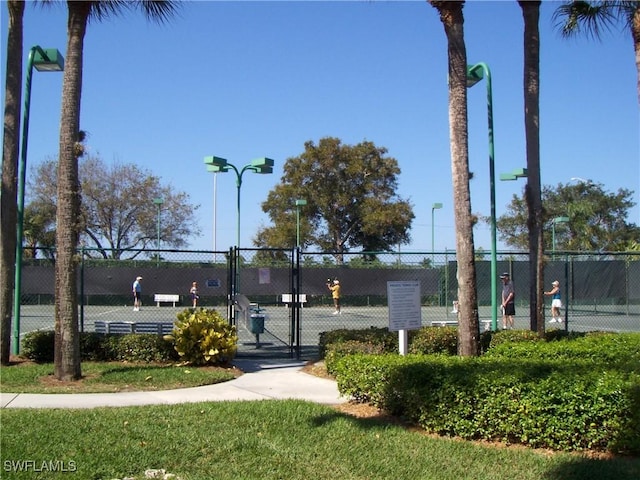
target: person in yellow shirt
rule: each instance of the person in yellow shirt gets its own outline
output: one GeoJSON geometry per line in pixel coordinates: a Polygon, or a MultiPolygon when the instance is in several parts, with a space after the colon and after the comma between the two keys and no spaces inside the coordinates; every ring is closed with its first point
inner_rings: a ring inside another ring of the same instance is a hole
{"type": "Polygon", "coordinates": [[[333,315],[337,315],[341,314],[340,299],[340,292],[341,288],[339,280],[335,279],[332,283],[330,282],[327,283],[327,287],[331,292],[334,304],[335,310],[333,315]]]}

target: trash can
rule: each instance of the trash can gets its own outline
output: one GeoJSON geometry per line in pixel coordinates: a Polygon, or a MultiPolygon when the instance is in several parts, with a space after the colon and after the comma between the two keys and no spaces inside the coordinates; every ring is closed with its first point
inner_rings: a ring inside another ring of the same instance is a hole
{"type": "Polygon", "coordinates": [[[265,315],[259,314],[251,314],[250,318],[250,322],[249,329],[252,334],[260,334],[264,333],[264,327],[265,315]]]}

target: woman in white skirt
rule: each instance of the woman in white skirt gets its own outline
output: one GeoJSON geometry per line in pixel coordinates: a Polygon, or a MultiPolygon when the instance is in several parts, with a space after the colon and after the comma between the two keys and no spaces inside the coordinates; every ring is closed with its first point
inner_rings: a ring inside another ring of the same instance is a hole
{"type": "Polygon", "coordinates": [[[556,279],[556,281],[552,282],[552,290],[543,293],[552,297],[551,312],[552,320],[551,318],[550,323],[562,323],[563,321],[560,310],[562,307],[561,296],[561,292],[559,287],[559,283],[556,279]]]}

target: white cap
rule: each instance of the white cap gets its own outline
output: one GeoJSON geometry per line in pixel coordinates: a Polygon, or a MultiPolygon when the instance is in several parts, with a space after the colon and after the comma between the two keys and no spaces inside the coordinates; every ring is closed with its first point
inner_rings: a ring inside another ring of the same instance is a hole
{"type": "Polygon", "coordinates": [[[559,283],[556,279],[556,281],[554,281],[553,280],[552,285],[559,285],[559,283]]]}

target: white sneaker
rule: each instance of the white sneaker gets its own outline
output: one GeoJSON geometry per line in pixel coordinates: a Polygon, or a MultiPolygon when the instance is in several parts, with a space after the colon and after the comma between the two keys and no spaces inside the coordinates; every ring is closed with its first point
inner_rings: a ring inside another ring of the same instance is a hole
{"type": "Polygon", "coordinates": [[[338,311],[334,311],[333,314],[333,315],[337,315],[340,313],[338,311]]]}
{"type": "Polygon", "coordinates": [[[556,321],[554,317],[553,319],[549,320],[549,323],[556,323],[556,321]]]}

